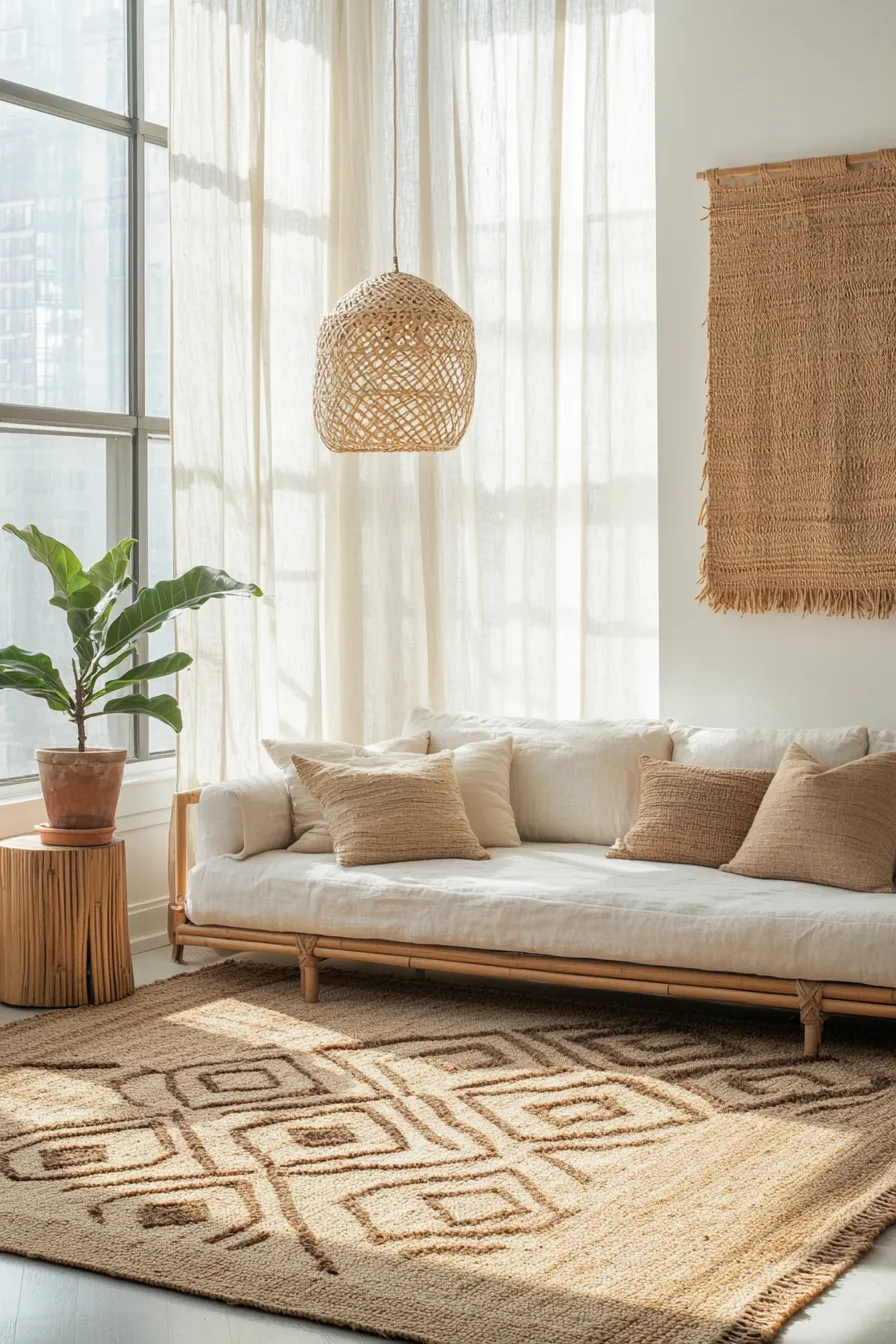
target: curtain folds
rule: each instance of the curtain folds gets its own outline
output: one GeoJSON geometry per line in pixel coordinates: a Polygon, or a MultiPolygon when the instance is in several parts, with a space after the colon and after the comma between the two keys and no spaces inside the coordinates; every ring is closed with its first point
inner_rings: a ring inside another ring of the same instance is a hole
{"type": "Polygon", "coordinates": [[[401,266],[440,285],[474,316],[479,362],[476,409],[464,444],[453,454],[330,456],[314,433],[310,405],[319,320],[345,290],[391,262],[391,4],[341,0],[172,0],[171,200],[173,316],[172,367],[175,542],[177,569],[213,562],[265,589],[262,601],[212,603],[180,622],[179,641],[196,663],[179,681],[185,722],[179,756],[180,787],[257,770],[261,736],[375,738],[395,733],[412,704],[568,717],[654,713],[657,699],[655,359],[652,0],[398,0],[399,255],[401,266]]]}

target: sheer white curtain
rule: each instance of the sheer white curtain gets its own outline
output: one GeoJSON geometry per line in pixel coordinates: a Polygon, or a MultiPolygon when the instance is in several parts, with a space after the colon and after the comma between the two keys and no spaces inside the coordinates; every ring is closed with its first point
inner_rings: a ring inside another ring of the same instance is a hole
{"type": "Polygon", "coordinates": [[[391,130],[389,0],[174,0],[172,105],[173,431],[176,564],[215,563],[262,584],[263,601],[214,603],[181,622],[180,643],[197,662],[180,680],[185,723],[180,755],[182,785],[256,770],[261,735],[329,736],[359,741],[395,733],[412,704],[569,717],[653,713],[657,707],[652,0],[399,0],[399,255],[402,266],[439,284],[472,314],[480,368],[472,427],[459,450],[451,454],[332,456],[319,444],[310,415],[315,339],[321,317],[346,288],[390,266],[391,130]]]}

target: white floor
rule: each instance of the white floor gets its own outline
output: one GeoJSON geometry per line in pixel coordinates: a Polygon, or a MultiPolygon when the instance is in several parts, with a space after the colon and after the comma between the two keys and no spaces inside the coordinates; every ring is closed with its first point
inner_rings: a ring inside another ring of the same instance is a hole
{"type": "MultiPolygon", "coordinates": [[[[375,1337],[315,1323],[284,1318],[50,1264],[0,1254],[0,1344],[348,1344],[376,1343],[375,1337]]],[[[868,1255],[784,1328],[777,1338],[779,1344],[896,1344],[896,1226],[882,1236],[868,1255]]],[[[134,958],[138,985],[192,968],[173,966],[166,947],[134,958]]],[[[0,1023],[29,1015],[29,1011],[0,1005],[0,1023]]],[[[190,952],[193,967],[212,958],[211,953],[190,952]]]]}

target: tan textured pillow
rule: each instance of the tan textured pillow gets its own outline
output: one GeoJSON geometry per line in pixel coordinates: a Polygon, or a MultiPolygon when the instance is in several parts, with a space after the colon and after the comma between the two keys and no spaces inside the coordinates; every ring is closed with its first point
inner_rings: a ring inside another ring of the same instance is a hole
{"type": "Polygon", "coordinates": [[[292,759],[299,779],[320,803],[333,839],[336,856],[341,865],[350,866],[438,858],[490,859],[490,853],[479,844],[467,818],[450,751],[400,762],[396,757],[387,765],[354,763],[331,764],[296,756],[292,759]]]}
{"type": "MultiPolygon", "coordinates": [[[[453,764],[467,817],[474,834],[484,847],[519,847],[520,842],[510,798],[510,773],[513,745],[511,736],[471,743],[455,748],[453,764]]],[[[325,819],[310,826],[289,848],[290,852],[321,853],[334,851],[333,841],[325,819]]],[[[387,766],[396,759],[401,764],[402,756],[383,755],[369,757],[370,766],[387,766]]],[[[352,757],[351,764],[365,765],[368,757],[360,758],[352,757]]]]}
{"type": "Polygon", "coordinates": [[[639,757],[641,789],[636,823],[607,853],[607,857],[719,867],[735,856],[750,828],[763,797],[774,777],[775,772],[714,768],[639,757]]]}
{"type": "Polygon", "coordinates": [[[747,876],[803,881],[861,891],[892,892],[896,839],[896,754],[873,755],[831,768],[822,765],[797,744],[790,745],[758,810],[752,827],[734,858],[722,870],[747,876]]]}
{"type": "Polygon", "coordinates": [[[292,742],[275,739],[263,739],[262,745],[273,763],[285,773],[290,802],[295,842],[289,847],[291,851],[310,852],[332,852],[333,845],[321,808],[317,801],[298,779],[292,763],[293,755],[330,762],[341,762],[388,753],[426,754],[429,744],[429,732],[387,740],[364,747],[340,742],[292,742]]]}

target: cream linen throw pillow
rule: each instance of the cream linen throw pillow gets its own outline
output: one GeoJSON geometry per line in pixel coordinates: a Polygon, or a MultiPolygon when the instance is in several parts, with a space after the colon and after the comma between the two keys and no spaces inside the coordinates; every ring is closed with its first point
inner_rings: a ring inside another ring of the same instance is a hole
{"type": "Polygon", "coordinates": [[[273,763],[285,773],[295,840],[289,847],[290,852],[324,853],[333,851],[332,840],[319,803],[298,778],[292,762],[293,755],[334,763],[381,756],[394,753],[422,755],[427,752],[429,744],[428,731],[387,740],[364,747],[342,742],[292,742],[274,739],[263,739],[262,744],[273,763]]]}
{"type": "Polygon", "coordinates": [[[721,870],[746,876],[804,881],[859,891],[892,892],[896,854],[896,754],[875,755],[834,767],[824,767],[795,742],[789,747],[757,811],[755,820],[738,852],[721,870]]]}
{"type": "Polygon", "coordinates": [[[320,803],[333,838],[335,854],[342,867],[439,858],[490,859],[490,853],[480,845],[468,821],[452,761],[452,752],[423,757],[393,758],[389,764],[368,764],[358,761],[337,765],[295,756],[292,761],[299,779],[320,803]]]}
{"type": "Polygon", "coordinates": [[[469,822],[480,843],[486,847],[518,847],[521,843],[510,798],[510,774],[514,739],[508,735],[492,739],[467,743],[453,749],[453,766],[469,822]]]}

